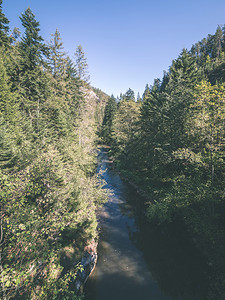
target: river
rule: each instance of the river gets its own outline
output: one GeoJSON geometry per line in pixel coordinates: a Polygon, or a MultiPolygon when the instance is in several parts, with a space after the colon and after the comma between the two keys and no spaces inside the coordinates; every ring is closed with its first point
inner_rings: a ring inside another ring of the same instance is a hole
{"type": "Polygon", "coordinates": [[[100,237],[98,249],[98,261],[95,269],[88,281],[85,287],[85,300],[172,300],[176,299],[183,300],[205,300],[208,292],[209,281],[207,264],[202,256],[194,246],[185,229],[182,225],[177,223],[162,227],[150,225],[147,221],[143,213],[144,208],[144,200],[135,190],[132,186],[122,180],[120,176],[113,170],[112,165],[108,160],[107,149],[102,148],[99,155],[98,172],[106,182],[105,187],[110,190],[109,200],[99,212],[99,217],[100,237]]]}

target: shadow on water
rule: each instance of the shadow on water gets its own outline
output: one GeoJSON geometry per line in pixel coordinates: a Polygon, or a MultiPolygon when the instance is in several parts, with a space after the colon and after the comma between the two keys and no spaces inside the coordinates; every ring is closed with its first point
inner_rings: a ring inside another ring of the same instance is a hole
{"type": "Polygon", "coordinates": [[[107,153],[103,149],[99,156],[99,166],[98,171],[106,182],[106,187],[112,191],[109,200],[99,212],[100,234],[100,240],[98,250],[99,257],[96,268],[85,287],[86,300],[134,300],[138,299],[149,300],[170,300],[174,299],[185,300],[201,300],[206,299],[209,282],[207,275],[208,271],[207,266],[204,259],[193,245],[186,232],[182,224],[175,223],[163,228],[156,227],[148,223],[142,212],[144,200],[129,184],[123,182],[118,174],[112,170],[111,165],[108,161],[107,153]]]}

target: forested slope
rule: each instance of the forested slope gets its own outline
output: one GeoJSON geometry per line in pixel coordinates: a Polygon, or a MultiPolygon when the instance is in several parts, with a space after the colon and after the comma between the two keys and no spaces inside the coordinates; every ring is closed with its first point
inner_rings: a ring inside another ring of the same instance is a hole
{"type": "Polygon", "coordinates": [[[176,220],[182,220],[186,225],[193,239],[206,257],[209,265],[212,269],[212,289],[208,299],[224,299],[225,295],[225,262],[224,252],[225,242],[225,201],[224,197],[225,167],[225,86],[224,82],[225,44],[225,28],[219,26],[214,34],[193,45],[192,50],[183,49],[179,57],[172,62],[168,72],[164,72],[163,80],[156,79],[152,86],[146,85],[144,94],[135,101],[134,93],[130,88],[126,94],[120,96],[119,103],[113,98],[107,103],[102,128],[102,139],[111,145],[111,154],[114,158],[115,164],[123,175],[147,192],[152,201],[148,206],[147,214],[150,222],[163,225],[176,220]]]}
{"type": "Polygon", "coordinates": [[[11,33],[8,26],[9,22],[2,11],[2,1],[0,1],[0,223],[0,299],[81,299],[75,293],[71,283],[80,267],[78,263],[86,246],[97,238],[95,209],[104,201],[105,197],[95,174],[96,162],[96,136],[102,103],[88,84],[87,64],[82,47],[78,45],[75,63],[64,53],[62,41],[58,30],[53,34],[50,43],[45,43],[41,37],[39,24],[30,8],[26,9],[20,18],[25,32],[22,36],[17,28],[11,33]]]}

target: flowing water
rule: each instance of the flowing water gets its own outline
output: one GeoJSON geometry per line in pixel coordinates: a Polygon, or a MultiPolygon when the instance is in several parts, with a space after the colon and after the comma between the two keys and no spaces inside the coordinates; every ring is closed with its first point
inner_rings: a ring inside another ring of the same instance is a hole
{"type": "Polygon", "coordinates": [[[176,299],[183,300],[205,300],[207,294],[209,283],[207,266],[204,259],[194,246],[181,224],[172,224],[164,228],[160,228],[149,224],[143,214],[144,206],[144,199],[112,169],[111,164],[108,160],[107,149],[102,148],[99,157],[99,164],[98,171],[106,182],[105,188],[111,191],[108,202],[104,206],[99,213],[100,239],[98,249],[98,261],[95,270],[89,279],[85,287],[85,300],[170,300],[176,299]]]}

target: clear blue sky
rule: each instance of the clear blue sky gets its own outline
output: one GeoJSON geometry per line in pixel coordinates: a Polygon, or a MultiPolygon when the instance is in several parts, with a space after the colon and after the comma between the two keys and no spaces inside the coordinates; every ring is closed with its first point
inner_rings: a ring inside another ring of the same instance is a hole
{"type": "Polygon", "coordinates": [[[142,95],[146,83],[151,84],[155,78],[162,78],[164,70],[168,70],[172,60],[176,58],[184,47],[190,49],[192,44],[215,32],[217,25],[225,24],[225,0],[142,0],[39,0],[3,0],[3,10],[10,22],[10,28],[18,27],[22,30],[19,17],[29,5],[40,24],[41,34],[45,40],[50,40],[50,34],[55,32],[56,27],[60,31],[64,44],[65,49],[72,58],[77,46],[81,44],[85,52],[89,66],[92,85],[101,89],[107,93],[117,95],[124,93],[130,88],[142,95]]]}

